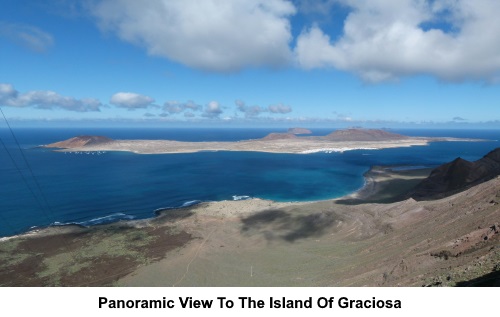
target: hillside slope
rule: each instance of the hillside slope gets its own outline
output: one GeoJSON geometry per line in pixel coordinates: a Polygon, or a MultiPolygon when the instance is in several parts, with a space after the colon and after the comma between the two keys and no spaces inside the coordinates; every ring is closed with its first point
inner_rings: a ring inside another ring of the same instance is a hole
{"type": "Polygon", "coordinates": [[[65,148],[69,149],[74,148],[78,148],[86,146],[97,145],[109,143],[115,141],[112,139],[107,137],[101,136],[97,136],[83,135],[81,136],[74,137],[67,140],[62,141],[49,144],[44,146],[48,148],[65,148]]]}
{"type": "Polygon", "coordinates": [[[433,170],[430,175],[413,189],[408,196],[418,200],[424,200],[435,199],[449,196],[453,194],[464,190],[473,186],[489,180],[500,175],[500,148],[497,148],[478,160],[473,162],[458,158],[451,162],[440,166],[433,170]]]}

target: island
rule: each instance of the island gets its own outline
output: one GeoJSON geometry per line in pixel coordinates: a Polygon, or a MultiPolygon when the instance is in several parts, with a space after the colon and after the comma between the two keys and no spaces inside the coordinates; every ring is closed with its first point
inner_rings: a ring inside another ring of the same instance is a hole
{"type": "Polygon", "coordinates": [[[312,131],[308,129],[304,128],[296,127],[294,128],[289,128],[287,132],[289,133],[296,134],[312,134],[312,131]]]}
{"type": "Polygon", "coordinates": [[[46,148],[55,148],[59,151],[77,152],[82,151],[125,151],[142,154],[192,153],[206,151],[250,151],[257,152],[303,154],[322,152],[340,152],[364,149],[368,150],[417,146],[424,146],[430,142],[445,141],[481,141],[474,139],[462,139],[443,137],[412,137],[376,129],[347,129],[335,131],[325,136],[298,136],[293,133],[271,133],[263,138],[238,141],[234,142],[184,142],[172,140],[115,140],[101,136],[78,136],[64,141],[43,145],[46,148]]]}

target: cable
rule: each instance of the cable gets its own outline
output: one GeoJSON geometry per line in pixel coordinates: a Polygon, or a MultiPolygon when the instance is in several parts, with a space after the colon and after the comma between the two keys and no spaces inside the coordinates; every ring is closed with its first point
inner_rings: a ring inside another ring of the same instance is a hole
{"type": "Polygon", "coordinates": [[[50,219],[47,214],[45,210],[37,196],[34,192],[32,188],[24,175],[21,170],[16,161],[11,154],[2,139],[0,137],[0,142],[17,170],[21,176],[25,184],[34,198],[40,208],[43,212],[49,222],[50,222],[50,219]]]}
{"type": "MultiPolygon", "coordinates": [[[[15,141],[17,146],[30,173],[39,191],[41,196],[49,211],[53,219],[53,214],[52,209],[46,198],[36,177],[23,151],[6,117],[2,109],[0,107],[0,111],[7,125],[12,136],[15,141]]],[[[12,160],[13,159],[11,155],[9,154],[12,160]]],[[[48,220],[49,219],[51,218],[47,216],[48,220]]],[[[43,209],[45,214],[45,210],[43,207],[43,209]]],[[[4,147],[6,148],[5,145],[4,143],[4,147]]],[[[18,170],[20,170],[19,167],[18,170]]],[[[34,195],[33,191],[32,192],[34,195]]]]}

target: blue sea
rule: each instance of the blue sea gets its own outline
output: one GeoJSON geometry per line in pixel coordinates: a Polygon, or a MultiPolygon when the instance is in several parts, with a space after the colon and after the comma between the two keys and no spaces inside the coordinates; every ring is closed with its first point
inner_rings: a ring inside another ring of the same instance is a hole
{"type": "MultiPolygon", "coordinates": [[[[140,219],[154,217],[157,210],[184,206],[204,201],[214,201],[240,199],[251,197],[281,201],[308,201],[335,198],[351,193],[362,187],[364,183],[363,174],[373,165],[396,165],[433,167],[460,157],[469,160],[476,160],[500,145],[500,130],[393,130],[393,132],[416,136],[440,136],[488,139],[484,142],[438,142],[425,146],[378,150],[359,150],[340,153],[317,153],[304,155],[245,152],[207,152],[187,154],[166,154],[144,155],[122,152],[66,154],[36,147],[80,135],[101,135],[117,139],[168,139],[184,141],[231,141],[260,138],[271,132],[283,132],[278,129],[125,129],[121,128],[103,129],[78,128],[64,129],[39,128],[35,129],[22,128],[13,130],[22,150],[18,149],[14,138],[8,129],[0,129],[0,194],[0,236],[8,236],[51,225],[77,224],[88,226],[128,219],[140,219]]],[[[313,135],[326,135],[333,129],[315,129],[313,135]]]]}

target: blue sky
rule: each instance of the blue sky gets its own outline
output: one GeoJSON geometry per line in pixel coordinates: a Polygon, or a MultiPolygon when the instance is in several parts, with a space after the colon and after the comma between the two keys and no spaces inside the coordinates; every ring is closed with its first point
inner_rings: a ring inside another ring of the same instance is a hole
{"type": "Polygon", "coordinates": [[[419,127],[473,127],[500,128],[500,21],[496,15],[500,10],[500,2],[493,0],[400,0],[337,0],[297,1],[277,0],[158,0],[152,1],[116,0],[60,0],[36,1],[3,0],[0,8],[0,106],[13,124],[66,125],[226,126],[419,127]]]}

